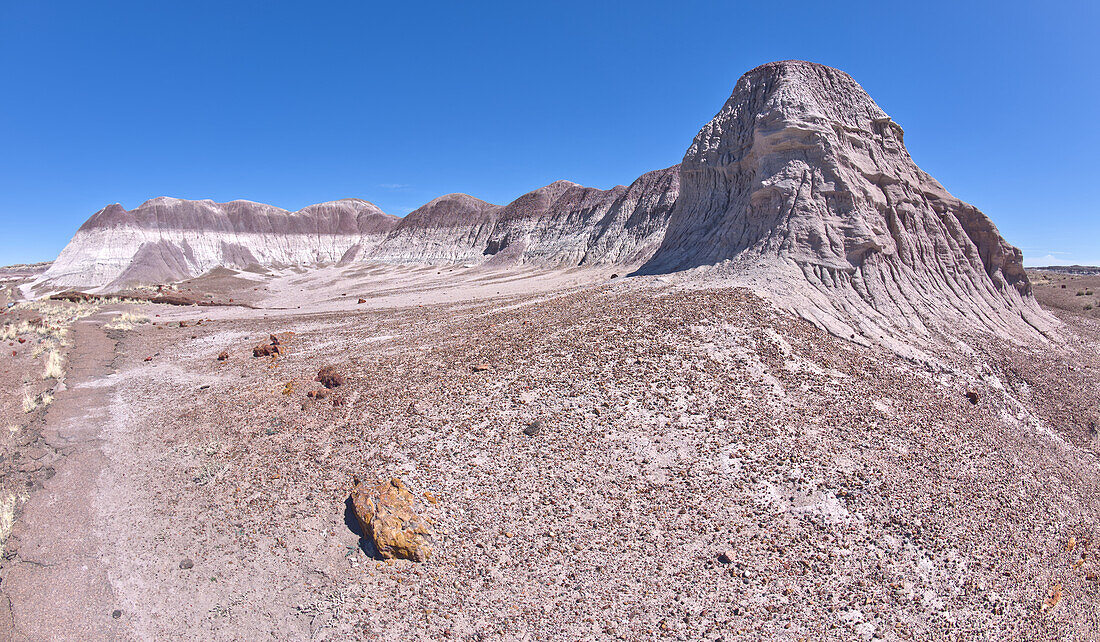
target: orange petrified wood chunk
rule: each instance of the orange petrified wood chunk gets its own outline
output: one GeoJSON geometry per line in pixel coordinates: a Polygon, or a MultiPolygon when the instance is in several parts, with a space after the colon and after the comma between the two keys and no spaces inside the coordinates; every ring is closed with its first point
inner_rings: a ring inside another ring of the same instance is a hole
{"type": "Polygon", "coordinates": [[[432,553],[433,539],[426,520],[418,515],[415,509],[414,497],[399,478],[386,481],[372,482],[358,482],[352,492],[352,499],[356,516],[365,536],[371,540],[382,557],[388,559],[401,558],[416,561],[426,561],[432,553]]]}

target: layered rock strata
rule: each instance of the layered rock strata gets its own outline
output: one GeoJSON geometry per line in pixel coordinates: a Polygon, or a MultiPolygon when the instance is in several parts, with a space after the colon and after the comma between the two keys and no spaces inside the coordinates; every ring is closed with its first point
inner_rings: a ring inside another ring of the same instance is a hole
{"type": "Polygon", "coordinates": [[[43,288],[93,287],[104,291],[138,283],[158,283],[190,277],[216,266],[289,265],[366,261],[390,263],[565,266],[616,265],[645,274],[681,272],[704,266],[718,266],[707,273],[747,282],[783,306],[836,333],[871,340],[899,331],[925,335],[936,329],[976,327],[1016,335],[1047,331],[1053,321],[1035,304],[1019,251],[1006,242],[986,215],[955,198],[913,162],[903,143],[903,131],[847,73],[811,62],[785,61],[763,65],[744,74],[720,112],[700,130],[680,165],[643,175],[630,185],[601,190],[559,180],[501,207],[461,193],[441,196],[399,220],[365,201],[350,199],[312,206],[295,213],[247,201],[225,203],[157,198],[128,213],[116,204],[96,213],[81,229],[38,283],[43,288]]]}
{"type": "Polygon", "coordinates": [[[782,304],[840,334],[881,335],[886,327],[926,334],[931,328],[976,326],[1016,333],[1049,326],[1049,319],[1035,303],[1019,250],[1005,242],[987,215],[954,197],[914,163],[903,143],[903,131],[846,72],[797,60],[766,64],[743,75],[725,105],[699,132],[680,165],[681,193],[659,250],[652,256],[641,272],[662,273],[715,265],[750,280],[782,304]]]}

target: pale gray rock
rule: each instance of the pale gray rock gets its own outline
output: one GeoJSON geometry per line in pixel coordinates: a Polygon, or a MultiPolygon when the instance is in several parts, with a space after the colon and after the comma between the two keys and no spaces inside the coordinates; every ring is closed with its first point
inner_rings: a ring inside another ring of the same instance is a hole
{"type": "Polygon", "coordinates": [[[435,199],[405,216],[391,231],[384,242],[369,255],[370,260],[393,263],[423,263],[436,264],[477,262],[484,259],[484,251],[501,207],[465,194],[449,194],[435,199]]]}
{"type": "Polygon", "coordinates": [[[640,265],[657,249],[678,195],[679,175],[677,167],[644,174],[629,186],[617,186],[609,190],[586,187],[567,181],[559,181],[528,193],[502,207],[462,194],[451,194],[436,199],[406,216],[369,256],[370,260],[399,263],[487,263],[495,265],[531,264],[548,267],[607,264],[640,265]]]}
{"type": "Polygon", "coordinates": [[[530,263],[542,265],[567,266],[612,264],[631,266],[640,264],[650,257],[660,244],[679,193],[680,171],[677,166],[645,174],[628,186],[617,186],[607,191],[585,187],[566,181],[559,181],[524,195],[501,210],[485,251],[497,263],[530,263]]]}
{"type": "Polygon", "coordinates": [[[437,198],[401,219],[386,214],[367,201],[348,199],[310,206],[293,213],[268,205],[246,201],[223,203],[156,198],[129,212],[116,203],[96,213],[80,229],[49,270],[38,279],[37,290],[75,288],[111,291],[139,284],[167,283],[192,277],[216,267],[278,266],[369,261],[389,263],[460,264],[489,262],[496,265],[529,263],[547,267],[606,264],[640,265],[657,249],[676,201],[680,174],[675,167],[643,175],[630,185],[600,191],[562,180],[524,195],[502,208],[465,194],[450,194],[437,198]]]}
{"type": "Polygon", "coordinates": [[[924,335],[933,329],[975,327],[1016,335],[1048,330],[1053,321],[1035,304],[1019,250],[1007,244],[986,215],[955,198],[913,162],[903,143],[903,131],[846,72],[798,60],[761,65],[742,76],[722,110],[699,132],[680,165],[682,191],[660,248],[641,271],[659,274],[718,264],[716,272],[739,275],[785,307],[843,336],[876,339],[895,332],[924,335]]]}
{"type": "Polygon", "coordinates": [[[720,112],[699,132],[680,165],[645,174],[630,185],[601,190],[559,180],[501,207],[461,193],[441,196],[399,220],[362,200],[349,199],[311,206],[294,213],[248,201],[224,203],[157,198],[130,212],[115,204],[93,215],[38,282],[39,290],[94,286],[106,291],[137,283],[159,283],[187,278],[217,266],[343,264],[358,262],[561,267],[612,265],[646,274],[680,273],[681,282],[726,278],[753,287],[783,307],[841,336],[867,344],[901,336],[924,337],[941,330],[990,330],[1012,337],[1048,332],[1055,322],[1034,301],[1019,250],[1007,244],[986,215],[955,198],[915,164],[904,147],[903,132],[849,75],[835,69],[798,60],[765,64],[744,74],[720,112]]]}
{"type": "Polygon", "coordinates": [[[137,284],[164,283],[191,277],[219,266],[242,268],[252,264],[291,265],[337,262],[354,247],[374,247],[400,219],[387,214],[366,200],[348,199],[313,205],[296,212],[245,200],[219,204],[209,200],[195,201],[162,197],[153,199],[129,212],[116,203],[100,210],[85,223],[37,283],[45,287],[118,289],[137,284]]]}

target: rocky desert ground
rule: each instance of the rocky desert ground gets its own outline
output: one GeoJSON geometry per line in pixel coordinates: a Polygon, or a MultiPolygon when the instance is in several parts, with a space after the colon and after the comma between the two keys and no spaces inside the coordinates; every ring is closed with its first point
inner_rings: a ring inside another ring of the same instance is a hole
{"type": "Polygon", "coordinates": [[[345,268],[325,274],[223,274],[206,282],[213,297],[271,303],[270,308],[174,306],[110,301],[19,303],[2,315],[9,329],[41,317],[69,328],[59,344],[66,372],[43,380],[44,357],[27,353],[51,340],[35,330],[21,332],[4,356],[5,508],[17,517],[3,548],[4,624],[16,639],[1094,639],[1100,622],[1098,603],[1097,324],[1089,315],[1062,312],[1063,334],[1029,346],[976,335],[922,363],[835,337],[776,308],[747,289],[702,287],[683,279],[569,272],[518,274],[475,269],[378,268],[366,276],[345,268]],[[436,552],[427,562],[377,559],[347,504],[355,478],[402,478],[431,524],[436,552]],[[325,399],[310,398],[319,368],[332,365],[346,380],[325,399]],[[40,398],[52,389],[54,402],[30,410],[10,401],[18,390],[40,398]],[[281,336],[282,354],[254,358],[253,347],[281,336]],[[277,305],[292,294],[302,308],[277,305]]]}
{"type": "Polygon", "coordinates": [[[460,193],[439,197],[399,219],[360,199],[333,200],[293,212],[255,202],[153,198],[132,210],[111,204],[91,216],[53,263],[0,269],[0,637],[16,640],[1100,640],[1100,468],[1100,329],[1092,270],[1025,271],[1022,252],[1005,241],[988,215],[954,197],[916,165],[903,144],[904,131],[845,72],[804,61],[779,61],[749,70],[677,164],[604,191],[560,180],[499,206],[460,193]]]}
{"type": "Polygon", "coordinates": [[[1076,273],[1050,269],[1031,270],[1031,281],[1034,287],[1037,300],[1048,309],[1075,315],[1081,315],[1096,319],[1100,319],[1100,281],[1100,269],[1090,273],[1076,273]]]}

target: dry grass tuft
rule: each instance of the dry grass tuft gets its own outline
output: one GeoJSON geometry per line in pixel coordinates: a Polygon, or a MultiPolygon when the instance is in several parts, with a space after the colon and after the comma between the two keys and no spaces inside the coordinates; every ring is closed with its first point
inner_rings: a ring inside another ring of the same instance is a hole
{"type": "Polygon", "coordinates": [[[127,312],[123,312],[120,316],[116,317],[106,324],[105,329],[124,330],[130,330],[139,325],[150,322],[150,318],[146,315],[127,312]]]}
{"type": "Polygon", "coordinates": [[[22,406],[24,413],[29,413],[34,411],[38,406],[38,399],[30,394],[29,392],[24,392],[22,402],[22,406]]]}
{"type": "Polygon", "coordinates": [[[47,356],[43,375],[43,379],[60,379],[64,376],[63,359],[60,353],[56,350],[50,350],[47,356]]]}
{"type": "Polygon", "coordinates": [[[16,503],[16,496],[11,493],[5,493],[0,500],[0,555],[3,555],[4,547],[12,529],[14,522],[14,514],[16,503]]]}

